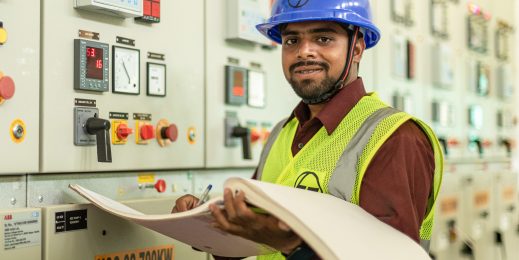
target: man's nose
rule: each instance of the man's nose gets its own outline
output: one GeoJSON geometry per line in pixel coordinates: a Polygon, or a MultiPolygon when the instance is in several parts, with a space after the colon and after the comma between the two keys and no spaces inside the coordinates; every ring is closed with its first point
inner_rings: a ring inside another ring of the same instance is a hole
{"type": "Polygon", "coordinates": [[[315,50],[315,46],[312,42],[305,40],[304,40],[300,42],[300,43],[298,51],[298,58],[300,59],[304,59],[315,58],[316,56],[315,50]]]}

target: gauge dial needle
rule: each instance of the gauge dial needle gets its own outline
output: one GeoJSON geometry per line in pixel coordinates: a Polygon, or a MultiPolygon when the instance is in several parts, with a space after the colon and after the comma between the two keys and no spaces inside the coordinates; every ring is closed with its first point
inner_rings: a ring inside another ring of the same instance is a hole
{"type": "Polygon", "coordinates": [[[125,63],[123,60],[123,67],[128,78],[128,84],[132,83],[131,82],[131,80],[129,74],[125,65],[125,63]]]}

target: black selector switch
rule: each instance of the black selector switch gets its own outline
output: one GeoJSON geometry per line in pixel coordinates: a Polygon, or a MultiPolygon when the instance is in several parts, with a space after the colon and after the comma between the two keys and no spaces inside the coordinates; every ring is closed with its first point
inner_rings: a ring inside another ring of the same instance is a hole
{"type": "Polygon", "coordinates": [[[251,148],[251,133],[249,128],[238,125],[233,128],[232,133],[232,137],[238,138],[242,138],[242,143],[243,159],[249,160],[252,159],[251,148]]]}
{"type": "Polygon", "coordinates": [[[91,135],[96,135],[97,152],[98,162],[112,162],[111,150],[110,143],[110,132],[109,132],[111,125],[109,121],[104,119],[98,118],[97,115],[94,117],[88,118],[84,126],[85,132],[91,135]]]}

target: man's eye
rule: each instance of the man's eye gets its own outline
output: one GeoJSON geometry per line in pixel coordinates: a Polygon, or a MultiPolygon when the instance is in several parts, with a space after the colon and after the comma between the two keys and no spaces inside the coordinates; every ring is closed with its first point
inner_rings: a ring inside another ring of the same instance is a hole
{"type": "Polygon", "coordinates": [[[285,41],[285,45],[292,45],[297,43],[297,40],[295,39],[286,39],[285,41]]]}
{"type": "Polygon", "coordinates": [[[328,43],[332,40],[330,38],[326,37],[319,37],[317,40],[318,42],[323,43],[328,43]]]}

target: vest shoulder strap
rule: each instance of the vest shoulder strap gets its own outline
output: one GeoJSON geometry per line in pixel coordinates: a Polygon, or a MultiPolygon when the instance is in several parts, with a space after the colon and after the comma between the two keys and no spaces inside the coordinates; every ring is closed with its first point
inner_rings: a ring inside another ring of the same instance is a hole
{"type": "Polygon", "coordinates": [[[278,136],[283,128],[283,126],[289,118],[286,118],[277,123],[271,132],[263,149],[261,153],[259,164],[257,170],[257,177],[256,175],[257,180],[261,180],[262,175],[264,167],[271,149],[278,136]]]}
{"type": "Polygon", "coordinates": [[[355,134],[347,145],[344,151],[338,161],[336,167],[328,184],[328,191],[330,194],[347,201],[352,202],[353,194],[355,188],[358,170],[357,168],[358,162],[374,131],[382,120],[392,115],[400,112],[400,111],[391,107],[385,107],[376,111],[367,118],[355,134]]]}

